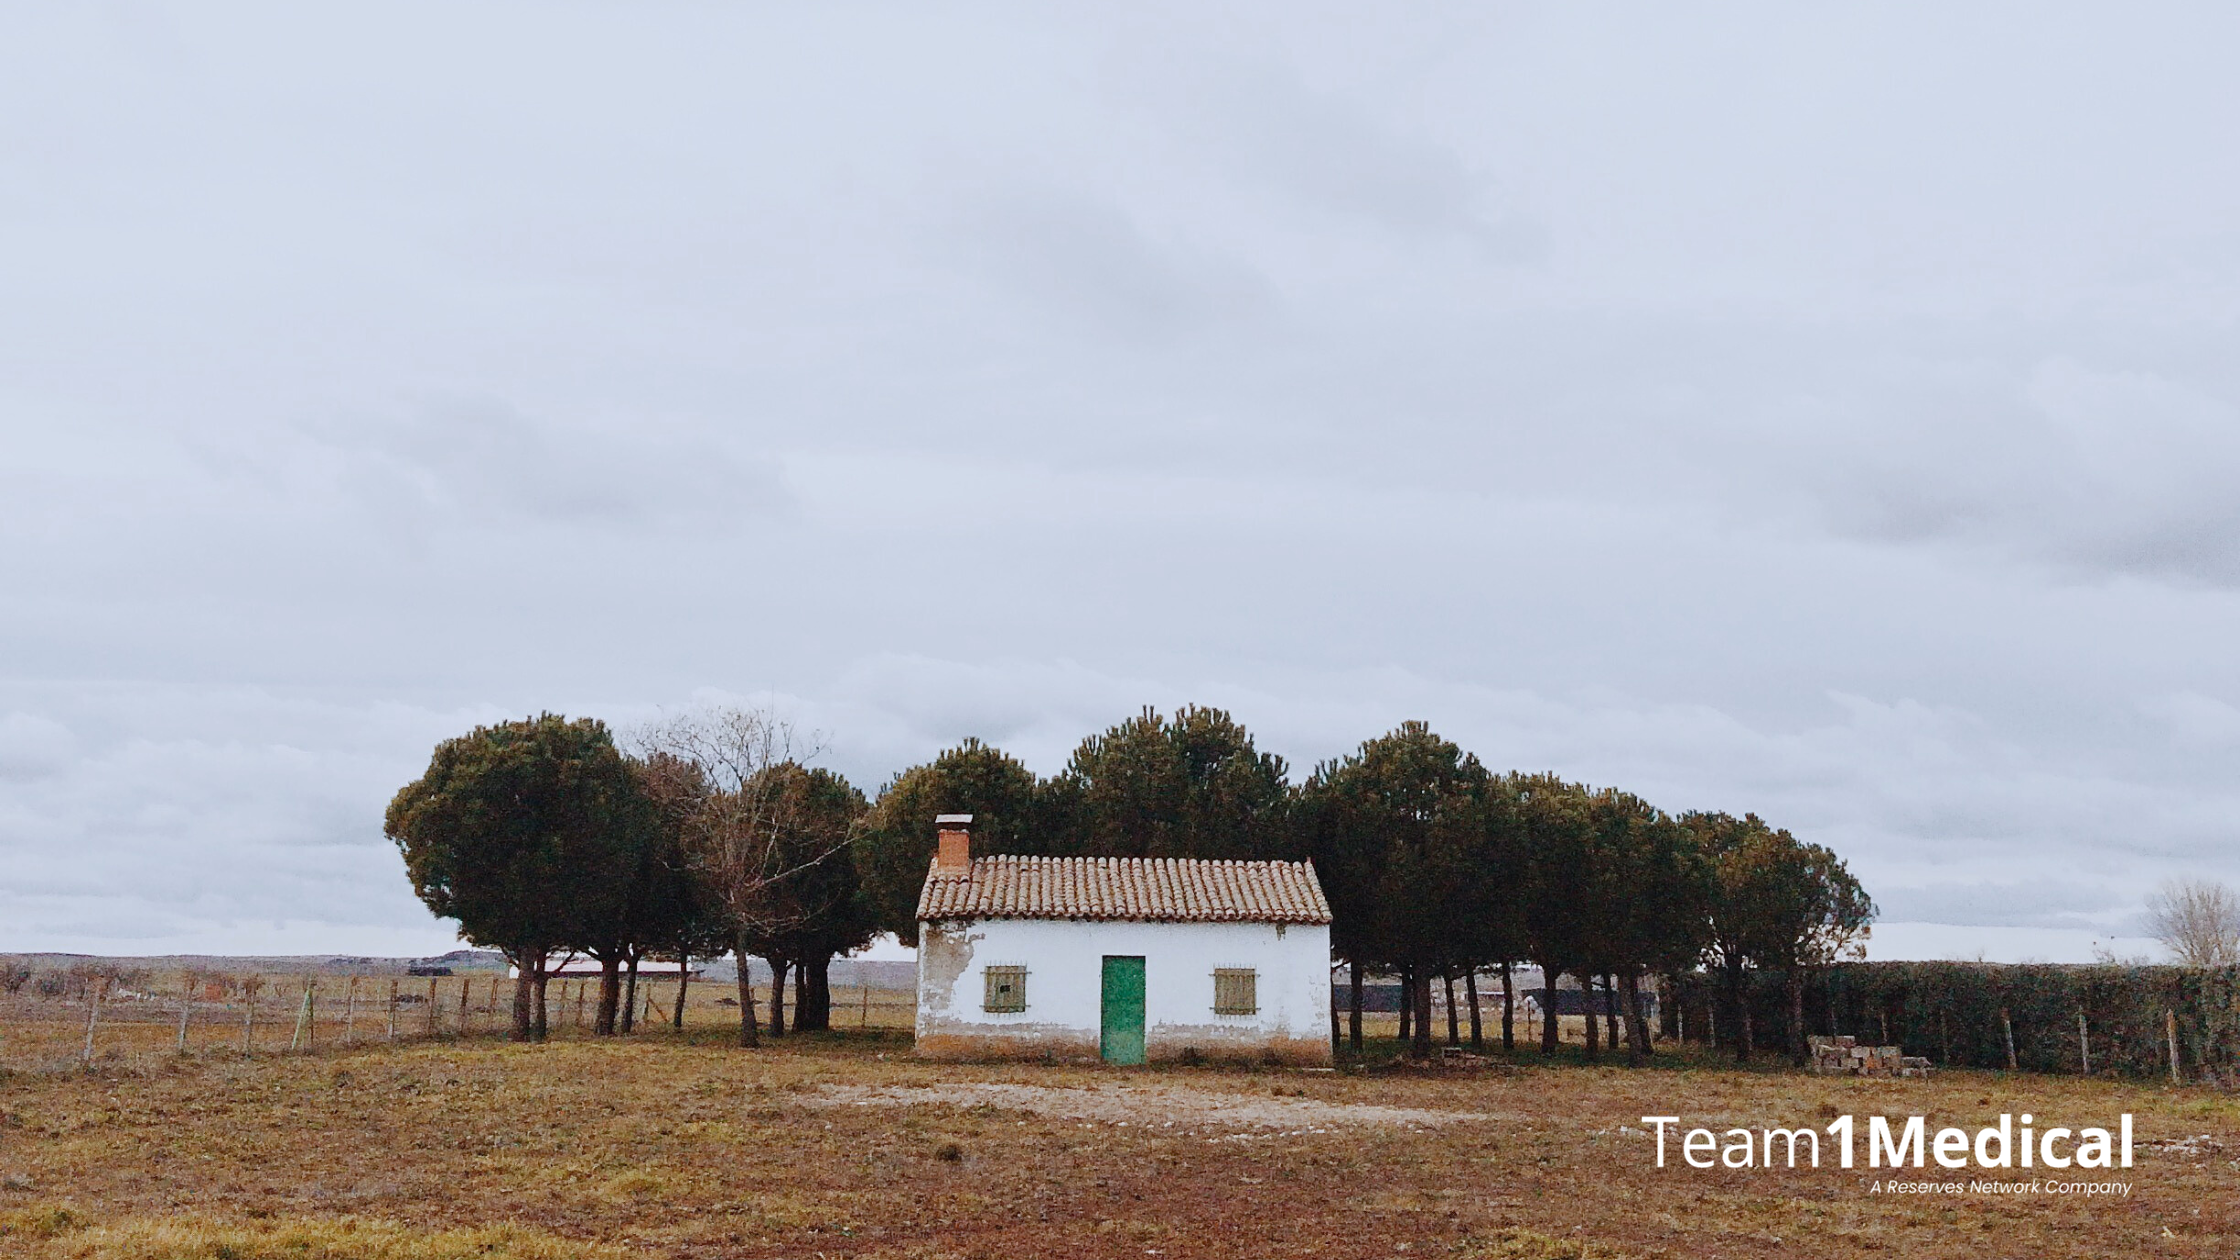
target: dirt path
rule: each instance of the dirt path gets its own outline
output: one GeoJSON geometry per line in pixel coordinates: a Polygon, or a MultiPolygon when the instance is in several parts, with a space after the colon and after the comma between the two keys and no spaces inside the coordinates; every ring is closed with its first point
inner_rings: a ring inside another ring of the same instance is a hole
{"type": "Polygon", "coordinates": [[[935,1086],[825,1085],[802,1100],[812,1105],[871,1107],[950,1106],[962,1108],[988,1107],[1027,1115],[1094,1122],[1181,1135],[1215,1133],[1239,1139],[1258,1135],[1249,1131],[1314,1132],[1345,1128],[1421,1129],[1492,1118],[1484,1113],[1333,1103],[1303,1097],[1259,1096],[1181,1086],[1143,1085],[1072,1088],[1005,1083],[955,1083],[935,1086]]]}

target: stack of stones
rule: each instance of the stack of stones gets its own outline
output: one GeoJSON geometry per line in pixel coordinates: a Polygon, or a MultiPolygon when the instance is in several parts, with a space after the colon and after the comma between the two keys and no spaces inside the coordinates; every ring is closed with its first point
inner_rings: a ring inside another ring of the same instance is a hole
{"type": "Polygon", "coordinates": [[[1930,1063],[1925,1057],[1903,1055],[1897,1046],[1860,1046],[1852,1036],[1813,1036],[1808,1038],[1811,1055],[1811,1071],[1820,1074],[1847,1074],[1871,1077],[1927,1077],[1930,1073],[1930,1063]]]}

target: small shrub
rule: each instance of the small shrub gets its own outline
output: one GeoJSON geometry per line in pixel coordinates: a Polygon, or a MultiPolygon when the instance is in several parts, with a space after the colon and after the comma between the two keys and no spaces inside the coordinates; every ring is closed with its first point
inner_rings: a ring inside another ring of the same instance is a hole
{"type": "Polygon", "coordinates": [[[47,1205],[0,1213],[0,1238],[15,1237],[50,1239],[86,1226],[85,1220],[66,1206],[47,1205]]]}
{"type": "Polygon", "coordinates": [[[668,1190],[668,1182],[658,1174],[646,1169],[631,1169],[609,1180],[603,1187],[604,1196],[613,1200],[641,1200],[661,1195],[668,1190]]]}
{"type": "Polygon", "coordinates": [[[963,1161],[964,1153],[960,1145],[953,1142],[948,1142],[940,1145],[934,1152],[935,1158],[941,1161],[954,1163],[963,1161]]]}
{"type": "Polygon", "coordinates": [[[1554,1237],[1532,1230],[1512,1226],[1487,1239],[1474,1239],[1464,1245],[1461,1254],[1486,1260],[1588,1260],[1603,1253],[1598,1250],[1592,1251],[1582,1242],[1554,1237]]]}

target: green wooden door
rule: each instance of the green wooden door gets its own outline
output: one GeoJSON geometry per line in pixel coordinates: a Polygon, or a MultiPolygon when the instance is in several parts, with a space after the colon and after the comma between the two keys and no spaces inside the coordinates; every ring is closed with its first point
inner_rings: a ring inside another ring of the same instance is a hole
{"type": "Polygon", "coordinates": [[[1106,956],[1103,961],[1101,1009],[1100,1055],[1105,1062],[1120,1065],[1140,1065],[1145,1060],[1145,960],[1141,957],[1106,956]]]}

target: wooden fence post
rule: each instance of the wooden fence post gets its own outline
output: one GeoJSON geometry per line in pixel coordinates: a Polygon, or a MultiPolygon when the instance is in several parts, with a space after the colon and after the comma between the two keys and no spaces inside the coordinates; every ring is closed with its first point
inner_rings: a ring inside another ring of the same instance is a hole
{"type": "MultiPolygon", "coordinates": [[[[870,1003],[868,982],[858,985],[861,990],[862,1009],[859,1021],[859,1028],[868,1028],[868,1010],[870,1003]]],[[[1333,1013],[1334,1022],[1337,1016],[1333,1013]]]]}
{"type": "Polygon", "coordinates": [[[457,1030],[460,1035],[465,1036],[471,1029],[470,995],[471,991],[471,976],[462,976],[457,1030]]]}
{"type": "Polygon", "coordinates": [[[2177,1030],[2174,1010],[2166,1008],[2166,1033],[2168,1048],[2170,1075],[2173,1084],[2181,1084],[2179,1049],[2177,1037],[2177,1030]]]}
{"type": "Polygon", "coordinates": [[[190,975],[184,980],[180,1019],[177,1033],[176,1052],[183,1054],[187,1048],[187,1035],[193,1000],[194,977],[190,975]]]}
{"type": "Polygon", "coordinates": [[[304,990],[303,1000],[299,1007],[299,1014],[289,1048],[291,1053],[295,1052],[305,1047],[306,1026],[311,1014],[312,992],[311,985],[307,983],[304,990]]]}
{"type": "Polygon", "coordinates": [[[106,978],[99,978],[90,986],[89,1005],[89,1018],[82,1056],[82,1063],[90,1068],[93,1055],[100,1003],[108,983],[106,978]]]}
{"type": "Polygon", "coordinates": [[[2011,1019],[2007,1009],[2001,1008],[2001,1016],[2008,1071],[2014,1071],[2018,1068],[2015,1049],[2011,1019]]]}
{"type": "Polygon", "coordinates": [[[436,1034],[438,1027],[438,977],[430,976],[427,999],[426,1032],[431,1037],[436,1034]]]}
{"type": "Polygon", "coordinates": [[[343,1040],[345,1044],[355,1043],[355,991],[358,977],[353,973],[348,979],[346,987],[346,1014],[343,1040]]]}
{"type": "Polygon", "coordinates": [[[393,1043],[397,1038],[397,1019],[399,988],[399,981],[393,977],[389,986],[386,1025],[387,1040],[393,1043]]]}
{"type": "Polygon", "coordinates": [[[2086,1013],[2080,1008],[2077,1015],[2079,1032],[2081,1065],[2082,1074],[2089,1076],[2091,1072],[2091,1064],[2089,1048],[2089,1034],[2086,1013]]]}

